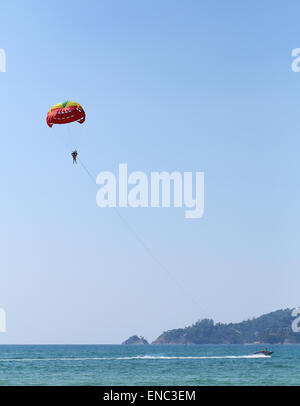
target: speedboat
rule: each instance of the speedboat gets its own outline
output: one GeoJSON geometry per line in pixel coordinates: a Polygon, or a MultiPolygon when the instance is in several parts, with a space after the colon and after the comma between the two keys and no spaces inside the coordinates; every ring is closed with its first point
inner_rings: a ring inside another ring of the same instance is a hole
{"type": "Polygon", "coordinates": [[[259,355],[259,354],[267,356],[271,356],[269,355],[273,354],[273,351],[269,351],[265,349],[266,350],[261,350],[254,353],[254,355],[259,355]]]}

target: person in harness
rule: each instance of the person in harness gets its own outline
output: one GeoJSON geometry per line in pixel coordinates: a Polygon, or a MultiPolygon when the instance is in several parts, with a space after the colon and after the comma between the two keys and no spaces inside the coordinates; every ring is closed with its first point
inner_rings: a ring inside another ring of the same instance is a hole
{"type": "Polygon", "coordinates": [[[76,163],[77,165],[77,158],[78,154],[77,150],[75,150],[71,153],[73,160],[73,164],[75,164],[76,163]]]}

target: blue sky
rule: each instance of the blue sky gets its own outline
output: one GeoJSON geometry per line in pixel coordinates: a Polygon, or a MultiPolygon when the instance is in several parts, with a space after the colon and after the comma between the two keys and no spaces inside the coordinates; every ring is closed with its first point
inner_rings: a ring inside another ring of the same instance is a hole
{"type": "Polygon", "coordinates": [[[164,330],[185,326],[207,316],[222,322],[237,321],[281,308],[299,306],[300,265],[299,244],[299,154],[300,142],[299,99],[300,75],[291,71],[291,50],[300,46],[298,17],[300,9],[298,1],[181,1],[50,1],[7,1],[0,4],[0,47],[6,51],[7,73],[0,73],[1,205],[0,305],[7,313],[7,333],[0,335],[0,343],[118,343],[133,334],[141,334],[152,340],[164,330]],[[74,142],[78,148],[81,159],[95,176],[101,171],[117,171],[119,163],[127,163],[129,171],[205,171],[205,214],[200,220],[186,220],[182,209],[121,209],[122,214],[169,271],[165,273],[149,256],[112,210],[97,208],[95,188],[81,167],[72,165],[70,152],[74,142]],[[78,101],[86,109],[87,119],[83,126],[72,125],[68,135],[63,128],[48,128],[44,119],[50,106],[64,100],[78,101]]]}

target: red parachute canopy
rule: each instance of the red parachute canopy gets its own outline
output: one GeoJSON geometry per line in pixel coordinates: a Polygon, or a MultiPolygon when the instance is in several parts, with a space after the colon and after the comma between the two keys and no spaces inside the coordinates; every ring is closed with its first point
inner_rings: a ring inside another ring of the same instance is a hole
{"type": "Polygon", "coordinates": [[[70,101],[66,101],[55,105],[51,107],[47,114],[47,123],[50,128],[55,124],[65,124],[77,121],[81,124],[85,121],[85,112],[81,105],[75,102],[70,101]]]}

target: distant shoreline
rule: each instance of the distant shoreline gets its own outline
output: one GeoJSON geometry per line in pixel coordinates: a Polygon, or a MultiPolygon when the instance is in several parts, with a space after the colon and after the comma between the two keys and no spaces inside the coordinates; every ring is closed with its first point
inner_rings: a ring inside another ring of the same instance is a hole
{"type": "MultiPolygon", "coordinates": [[[[300,333],[293,331],[292,326],[295,322],[295,317],[293,316],[292,309],[285,309],[268,313],[261,316],[237,323],[216,323],[211,319],[203,319],[190,326],[166,331],[161,334],[158,338],[151,342],[152,345],[167,345],[231,345],[235,344],[244,345],[283,345],[300,344],[300,333]]],[[[138,344],[150,345],[144,337],[135,335],[122,343],[131,345],[138,344]]]]}

